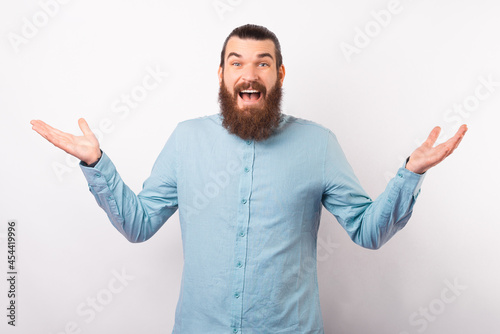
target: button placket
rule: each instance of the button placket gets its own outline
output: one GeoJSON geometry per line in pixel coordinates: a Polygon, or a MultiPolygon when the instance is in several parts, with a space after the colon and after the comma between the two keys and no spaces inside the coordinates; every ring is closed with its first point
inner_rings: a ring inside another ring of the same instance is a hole
{"type": "Polygon", "coordinates": [[[240,150],[242,166],[240,170],[240,176],[238,193],[240,197],[237,212],[236,232],[234,253],[235,265],[233,270],[232,289],[231,317],[233,330],[237,331],[241,328],[243,308],[245,277],[245,263],[247,254],[248,230],[250,212],[252,181],[252,171],[255,146],[254,141],[244,141],[242,146],[240,146],[240,150]]]}

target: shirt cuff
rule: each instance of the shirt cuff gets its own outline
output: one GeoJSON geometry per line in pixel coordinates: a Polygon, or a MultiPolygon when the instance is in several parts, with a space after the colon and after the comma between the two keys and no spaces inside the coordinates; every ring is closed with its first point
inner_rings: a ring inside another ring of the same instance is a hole
{"type": "Polygon", "coordinates": [[[410,158],[408,157],[401,168],[400,167],[398,171],[396,177],[397,183],[399,183],[398,180],[401,180],[401,187],[412,193],[414,198],[416,199],[420,192],[422,184],[426,174],[426,172],[419,174],[413,172],[405,168],[406,164],[410,158]]]}
{"type": "Polygon", "coordinates": [[[116,174],[116,169],[110,158],[107,156],[105,152],[102,152],[100,159],[96,162],[94,167],[85,166],[80,162],[80,167],[85,177],[90,185],[102,187],[107,186],[107,180],[113,179],[111,178],[116,174]]]}

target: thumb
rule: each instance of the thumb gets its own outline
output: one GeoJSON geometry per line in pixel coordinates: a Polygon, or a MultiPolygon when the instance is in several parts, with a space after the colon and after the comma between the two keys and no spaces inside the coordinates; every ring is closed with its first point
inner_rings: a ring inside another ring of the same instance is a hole
{"type": "Polygon", "coordinates": [[[428,146],[432,147],[438,138],[441,130],[442,129],[438,126],[437,126],[433,128],[433,129],[425,142],[428,146]]]}
{"type": "Polygon", "coordinates": [[[78,124],[80,128],[84,135],[92,135],[93,133],[90,129],[87,123],[84,118],[80,118],[78,121],[78,124]]]}

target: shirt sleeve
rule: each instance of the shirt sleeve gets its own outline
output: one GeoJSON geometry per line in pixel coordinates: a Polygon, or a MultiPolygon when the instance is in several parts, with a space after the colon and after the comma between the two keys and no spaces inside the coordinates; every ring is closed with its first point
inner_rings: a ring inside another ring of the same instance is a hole
{"type": "Polygon", "coordinates": [[[324,163],[324,183],[325,187],[322,199],[322,203],[328,211],[332,213],[354,242],[366,248],[377,249],[387,242],[395,233],[403,228],[409,220],[425,174],[416,174],[403,167],[398,170],[395,177],[391,179],[383,193],[374,201],[370,198],[361,186],[346,158],[334,134],[329,130],[324,163]]]}
{"type": "Polygon", "coordinates": [[[93,168],[80,163],[80,167],[88,183],[89,190],[94,196],[99,206],[105,211],[114,227],[131,242],[143,242],[155,234],[170,216],[174,214],[178,207],[177,184],[177,155],[176,130],[174,130],[154,164],[151,174],[143,184],[143,190],[137,195],[124,183],[109,157],[103,151],[101,157],[93,168]]]}

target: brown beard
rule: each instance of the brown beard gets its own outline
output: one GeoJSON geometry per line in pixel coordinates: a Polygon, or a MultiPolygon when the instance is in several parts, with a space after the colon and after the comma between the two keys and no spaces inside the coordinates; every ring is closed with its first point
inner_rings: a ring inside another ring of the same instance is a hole
{"type": "Polygon", "coordinates": [[[281,117],[281,108],[282,90],[278,79],[273,87],[267,92],[265,86],[257,82],[242,84],[236,86],[234,96],[230,94],[224,82],[220,86],[218,98],[223,119],[222,124],[229,132],[236,135],[245,140],[251,139],[257,141],[265,140],[271,136],[280,123],[281,117]],[[240,91],[247,89],[251,86],[252,88],[260,91],[264,100],[264,107],[250,107],[242,108],[238,107],[237,101],[240,91]]]}

